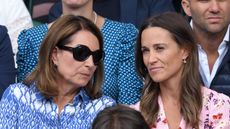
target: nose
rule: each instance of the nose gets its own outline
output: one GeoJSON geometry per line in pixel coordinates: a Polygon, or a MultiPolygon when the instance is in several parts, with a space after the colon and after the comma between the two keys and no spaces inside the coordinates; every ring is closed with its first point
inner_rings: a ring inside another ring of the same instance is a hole
{"type": "Polygon", "coordinates": [[[95,65],[93,61],[93,56],[91,54],[88,58],[88,59],[85,60],[85,63],[87,67],[91,67],[95,65]]]}
{"type": "Polygon", "coordinates": [[[157,62],[158,58],[157,59],[157,54],[153,52],[150,52],[149,61],[150,64],[153,64],[157,62]]]}
{"type": "Polygon", "coordinates": [[[220,4],[219,6],[220,3],[216,0],[212,0],[210,4],[211,4],[209,9],[210,11],[210,12],[214,13],[218,13],[220,10],[220,4]]]}

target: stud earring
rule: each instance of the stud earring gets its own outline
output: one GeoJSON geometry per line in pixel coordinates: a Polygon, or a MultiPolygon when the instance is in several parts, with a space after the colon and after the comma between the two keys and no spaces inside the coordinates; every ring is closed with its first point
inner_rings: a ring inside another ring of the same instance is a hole
{"type": "Polygon", "coordinates": [[[186,59],[183,59],[183,63],[186,64],[187,63],[186,59]]]}

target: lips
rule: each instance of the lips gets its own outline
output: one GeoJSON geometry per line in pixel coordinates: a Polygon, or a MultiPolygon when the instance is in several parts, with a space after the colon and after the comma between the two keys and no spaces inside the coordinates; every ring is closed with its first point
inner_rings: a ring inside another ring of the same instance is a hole
{"type": "Polygon", "coordinates": [[[90,77],[90,74],[88,73],[81,73],[81,75],[86,77],[90,77]]]}
{"type": "Polygon", "coordinates": [[[163,67],[151,67],[150,69],[149,67],[149,72],[153,73],[156,72],[160,71],[162,68],[163,67]]]}
{"type": "Polygon", "coordinates": [[[219,23],[222,18],[220,17],[208,17],[208,19],[207,17],[208,21],[214,24],[215,23],[219,23]]]}

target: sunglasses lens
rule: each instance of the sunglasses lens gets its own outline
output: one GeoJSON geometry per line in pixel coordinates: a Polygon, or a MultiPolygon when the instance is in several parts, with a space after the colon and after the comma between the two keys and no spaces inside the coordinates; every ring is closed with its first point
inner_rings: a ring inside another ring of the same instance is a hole
{"type": "Polygon", "coordinates": [[[88,47],[81,45],[79,47],[78,45],[75,49],[74,47],[73,54],[74,58],[78,61],[85,61],[91,54],[91,52],[88,47]]]}
{"type": "Polygon", "coordinates": [[[80,61],[85,61],[91,54],[93,57],[93,61],[95,65],[98,65],[103,58],[104,54],[103,51],[99,50],[92,52],[91,51],[88,47],[83,45],[80,45],[75,48],[73,48],[73,56],[75,60],[80,61]]]}
{"type": "Polygon", "coordinates": [[[98,65],[103,58],[104,54],[103,51],[99,50],[98,50],[94,52],[93,53],[93,61],[95,65],[98,65]]]}

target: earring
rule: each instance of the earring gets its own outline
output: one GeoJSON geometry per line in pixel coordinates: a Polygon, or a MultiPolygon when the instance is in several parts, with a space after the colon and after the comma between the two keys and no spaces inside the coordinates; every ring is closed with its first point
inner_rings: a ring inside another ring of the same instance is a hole
{"type": "Polygon", "coordinates": [[[183,59],[183,63],[186,64],[187,63],[186,59],[183,59]]]}

